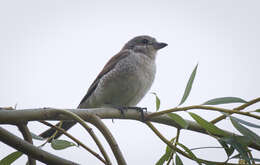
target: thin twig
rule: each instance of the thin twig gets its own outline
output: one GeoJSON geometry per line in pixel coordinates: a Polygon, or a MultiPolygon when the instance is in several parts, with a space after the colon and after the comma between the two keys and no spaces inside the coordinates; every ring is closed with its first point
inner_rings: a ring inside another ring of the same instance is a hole
{"type": "MultiPolygon", "coordinates": [[[[177,144],[179,140],[180,132],[180,128],[177,128],[177,134],[176,134],[174,146],[177,147],[177,144]]],[[[173,162],[173,157],[176,151],[172,150],[171,155],[167,163],[167,165],[169,165],[172,159],[173,162]]]]}
{"type": "Polygon", "coordinates": [[[237,164],[232,163],[220,162],[210,161],[198,158],[197,159],[197,160],[194,159],[189,155],[183,151],[176,147],[169,141],[154,127],[152,123],[147,121],[148,122],[144,122],[146,123],[148,127],[150,127],[153,132],[166,144],[175,151],[187,158],[192,159],[190,160],[198,161],[204,163],[212,164],[221,165],[239,165],[237,164]]]}
{"type": "Polygon", "coordinates": [[[257,165],[255,163],[255,159],[254,161],[253,156],[250,150],[247,148],[249,150],[248,153],[249,158],[252,160],[252,164],[255,165],[257,165]]]}
{"type": "Polygon", "coordinates": [[[93,139],[97,145],[100,151],[104,157],[105,159],[107,164],[111,164],[111,162],[104,148],[99,140],[91,128],[86,124],[84,120],[79,117],[79,116],[74,113],[64,109],[55,109],[57,110],[61,113],[65,114],[65,115],[69,116],[81,124],[87,131],[93,139]]]}
{"type": "MultiPolygon", "coordinates": [[[[252,100],[240,106],[238,106],[238,107],[233,109],[233,110],[238,111],[240,111],[251,105],[252,105],[260,101],[260,97],[257,98],[252,100]]],[[[226,118],[228,116],[224,115],[222,115],[212,120],[211,123],[215,124],[216,123],[226,118]]],[[[231,112],[230,114],[232,114],[231,112]]]]}
{"type": "Polygon", "coordinates": [[[49,123],[45,121],[39,121],[39,122],[48,126],[54,128],[71,139],[80,146],[81,146],[89,152],[96,157],[105,164],[106,164],[106,161],[97,153],[88,147],[83,143],[70,134],[65,130],[49,123]]]}
{"type": "Polygon", "coordinates": [[[248,113],[250,112],[242,112],[234,110],[233,110],[222,108],[210,106],[198,105],[193,105],[195,106],[191,106],[175,108],[170,109],[157,112],[155,112],[151,114],[146,117],[146,120],[148,120],[154,117],[169,113],[173,112],[184,111],[195,109],[206,110],[211,110],[215,111],[224,112],[229,114],[233,114],[234,113],[243,115],[255,118],[259,120],[260,118],[260,116],[253,114],[248,113]]]}
{"type": "Polygon", "coordinates": [[[126,162],[120,149],[119,146],[116,141],[109,129],[108,129],[99,117],[95,115],[90,115],[90,123],[97,127],[104,136],[111,148],[114,154],[118,164],[121,165],[126,165],[126,162]]]}
{"type": "MultiPolygon", "coordinates": [[[[25,141],[30,142],[28,143],[33,144],[33,142],[31,134],[27,125],[29,123],[27,122],[21,122],[17,124],[17,126],[23,137],[25,141]]],[[[34,159],[29,155],[27,155],[28,159],[28,164],[31,165],[36,165],[36,160],[34,159]]],[[[15,110],[17,106],[17,103],[14,107],[13,109],[13,107],[9,107],[10,110],[15,110]]]]}
{"type": "MultiPolygon", "coordinates": [[[[32,137],[30,132],[27,126],[27,123],[21,123],[17,125],[17,126],[19,130],[22,134],[24,139],[25,140],[31,144],[33,144],[32,137]]],[[[28,155],[28,161],[29,165],[36,165],[36,160],[31,157],[32,156],[28,155]]]]}

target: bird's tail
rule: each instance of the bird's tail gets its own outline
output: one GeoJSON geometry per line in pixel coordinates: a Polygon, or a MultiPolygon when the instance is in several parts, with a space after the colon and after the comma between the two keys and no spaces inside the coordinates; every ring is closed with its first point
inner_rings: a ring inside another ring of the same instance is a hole
{"type": "MultiPolygon", "coordinates": [[[[48,138],[52,136],[56,131],[56,129],[52,128],[49,129],[45,131],[38,136],[40,136],[44,138],[48,138]]],[[[69,129],[77,123],[74,121],[63,121],[62,124],[61,128],[65,130],[68,130],[69,129]]],[[[60,138],[59,137],[63,134],[59,132],[55,135],[54,139],[60,138]]],[[[60,123],[60,122],[55,125],[59,127],[60,123]]]]}

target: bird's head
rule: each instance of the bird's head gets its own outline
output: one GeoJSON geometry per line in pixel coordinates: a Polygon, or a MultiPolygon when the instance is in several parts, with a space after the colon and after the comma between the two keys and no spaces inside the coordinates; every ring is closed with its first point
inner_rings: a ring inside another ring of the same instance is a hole
{"type": "Polygon", "coordinates": [[[167,46],[168,44],[161,42],[157,42],[155,38],[145,35],[141,35],[143,36],[139,36],[135,37],[129,41],[125,44],[122,50],[129,49],[133,50],[135,52],[139,53],[143,53],[149,56],[154,57],[156,53],[158,50],[163,48],[167,46]]]}

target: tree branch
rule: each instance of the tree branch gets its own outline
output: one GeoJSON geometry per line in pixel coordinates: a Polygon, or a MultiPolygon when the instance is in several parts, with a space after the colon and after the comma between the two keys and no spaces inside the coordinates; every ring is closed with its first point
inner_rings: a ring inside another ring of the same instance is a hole
{"type": "MultiPolygon", "coordinates": [[[[21,120],[26,121],[50,120],[71,120],[71,118],[65,115],[58,113],[60,112],[55,110],[57,109],[49,108],[45,108],[41,109],[33,109],[15,110],[9,111],[11,110],[0,110],[0,124],[17,124],[17,121],[21,120]]],[[[66,109],[78,115],[83,119],[86,121],[90,121],[91,120],[88,115],[89,114],[93,114],[98,116],[102,119],[123,119],[121,118],[128,119],[136,120],[140,121],[141,117],[139,112],[130,109],[125,112],[123,117],[121,114],[117,109],[111,108],[96,108],[92,109],[66,109]]],[[[177,128],[181,128],[176,122],[171,119],[168,115],[164,114],[164,115],[157,116],[150,119],[149,121],[167,125],[172,126],[177,128]]],[[[189,130],[202,133],[208,135],[207,131],[195,122],[188,120],[185,121],[189,124],[187,130],[189,130]]],[[[259,150],[260,150],[260,146],[252,142],[249,146],[254,149],[259,150]]],[[[231,136],[236,134],[222,129],[225,133],[226,134],[231,136]]],[[[150,112],[144,112],[145,114],[143,115],[147,116],[152,113],[150,112]]]]}
{"type": "Polygon", "coordinates": [[[53,164],[72,165],[77,165],[77,164],[73,162],[59,157],[49,153],[36,147],[28,142],[12,134],[6,130],[0,127],[0,141],[1,141],[10,146],[14,148],[19,151],[31,156],[31,157],[40,161],[46,164],[53,164]]]}
{"type": "MultiPolygon", "coordinates": [[[[78,115],[73,112],[63,109],[54,109],[57,111],[61,114],[65,115],[73,119],[83,126],[83,128],[85,128],[90,135],[97,145],[100,151],[103,155],[106,161],[106,163],[107,165],[111,165],[112,164],[104,148],[98,138],[95,134],[93,130],[84,122],[84,120],[80,119],[82,118],[78,116],[78,115]]],[[[87,116],[87,118],[91,118],[93,116],[87,116]]]]}
{"type": "Polygon", "coordinates": [[[104,136],[111,148],[114,154],[118,164],[121,165],[126,165],[126,162],[120,149],[119,146],[114,138],[112,134],[109,130],[101,120],[98,116],[94,115],[90,115],[90,119],[91,119],[89,122],[97,127],[104,136]]]}
{"type": "MultiPolygon", "coordinates": [[[[31,144],[33,144],[32,137],[30,132],[27,126],[27,123],[21,123],[17,125],[18,127],[18,128],[22,134],[24,139],[25,140],[31,144]]],[[[36,160],[31,158],[28,154],[28,161],[29,165],[36,165],[36,160]]]]}

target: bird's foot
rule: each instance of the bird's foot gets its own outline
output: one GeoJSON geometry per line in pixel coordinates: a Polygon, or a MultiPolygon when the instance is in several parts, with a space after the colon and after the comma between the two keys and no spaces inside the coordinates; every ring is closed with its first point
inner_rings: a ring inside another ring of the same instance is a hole
{"type": "Polygon", "coordinates": [[[127,111],[128,107],[127,107],[121,106],[123,107],[117,107],[117,108],[120,112],[123,117],[125,117],[125,111],[127,111]]]}
{"type": "Polygon", "coordinates": [[[139,112],[140,112],[141,116],[141,121],[144,122],[145,121],[144,112],[144,111],[147,112],[147,108],[145,107],[125,107],[128,109],[133,109],[139,112]]]}
{"type": "Polygon", "coordinates": [[[142,123],[144,120],[145,122],[144,111],[147,112],[147,108],[145,106],[144,108],[140,107],[135,107],[121,106],[122,107],[117,107],[117,108],[120,112],[123,118],[124,116],[125,118],[125,112],[129,109],[133,109],[141,113],[141,119],[142,123]]]}

